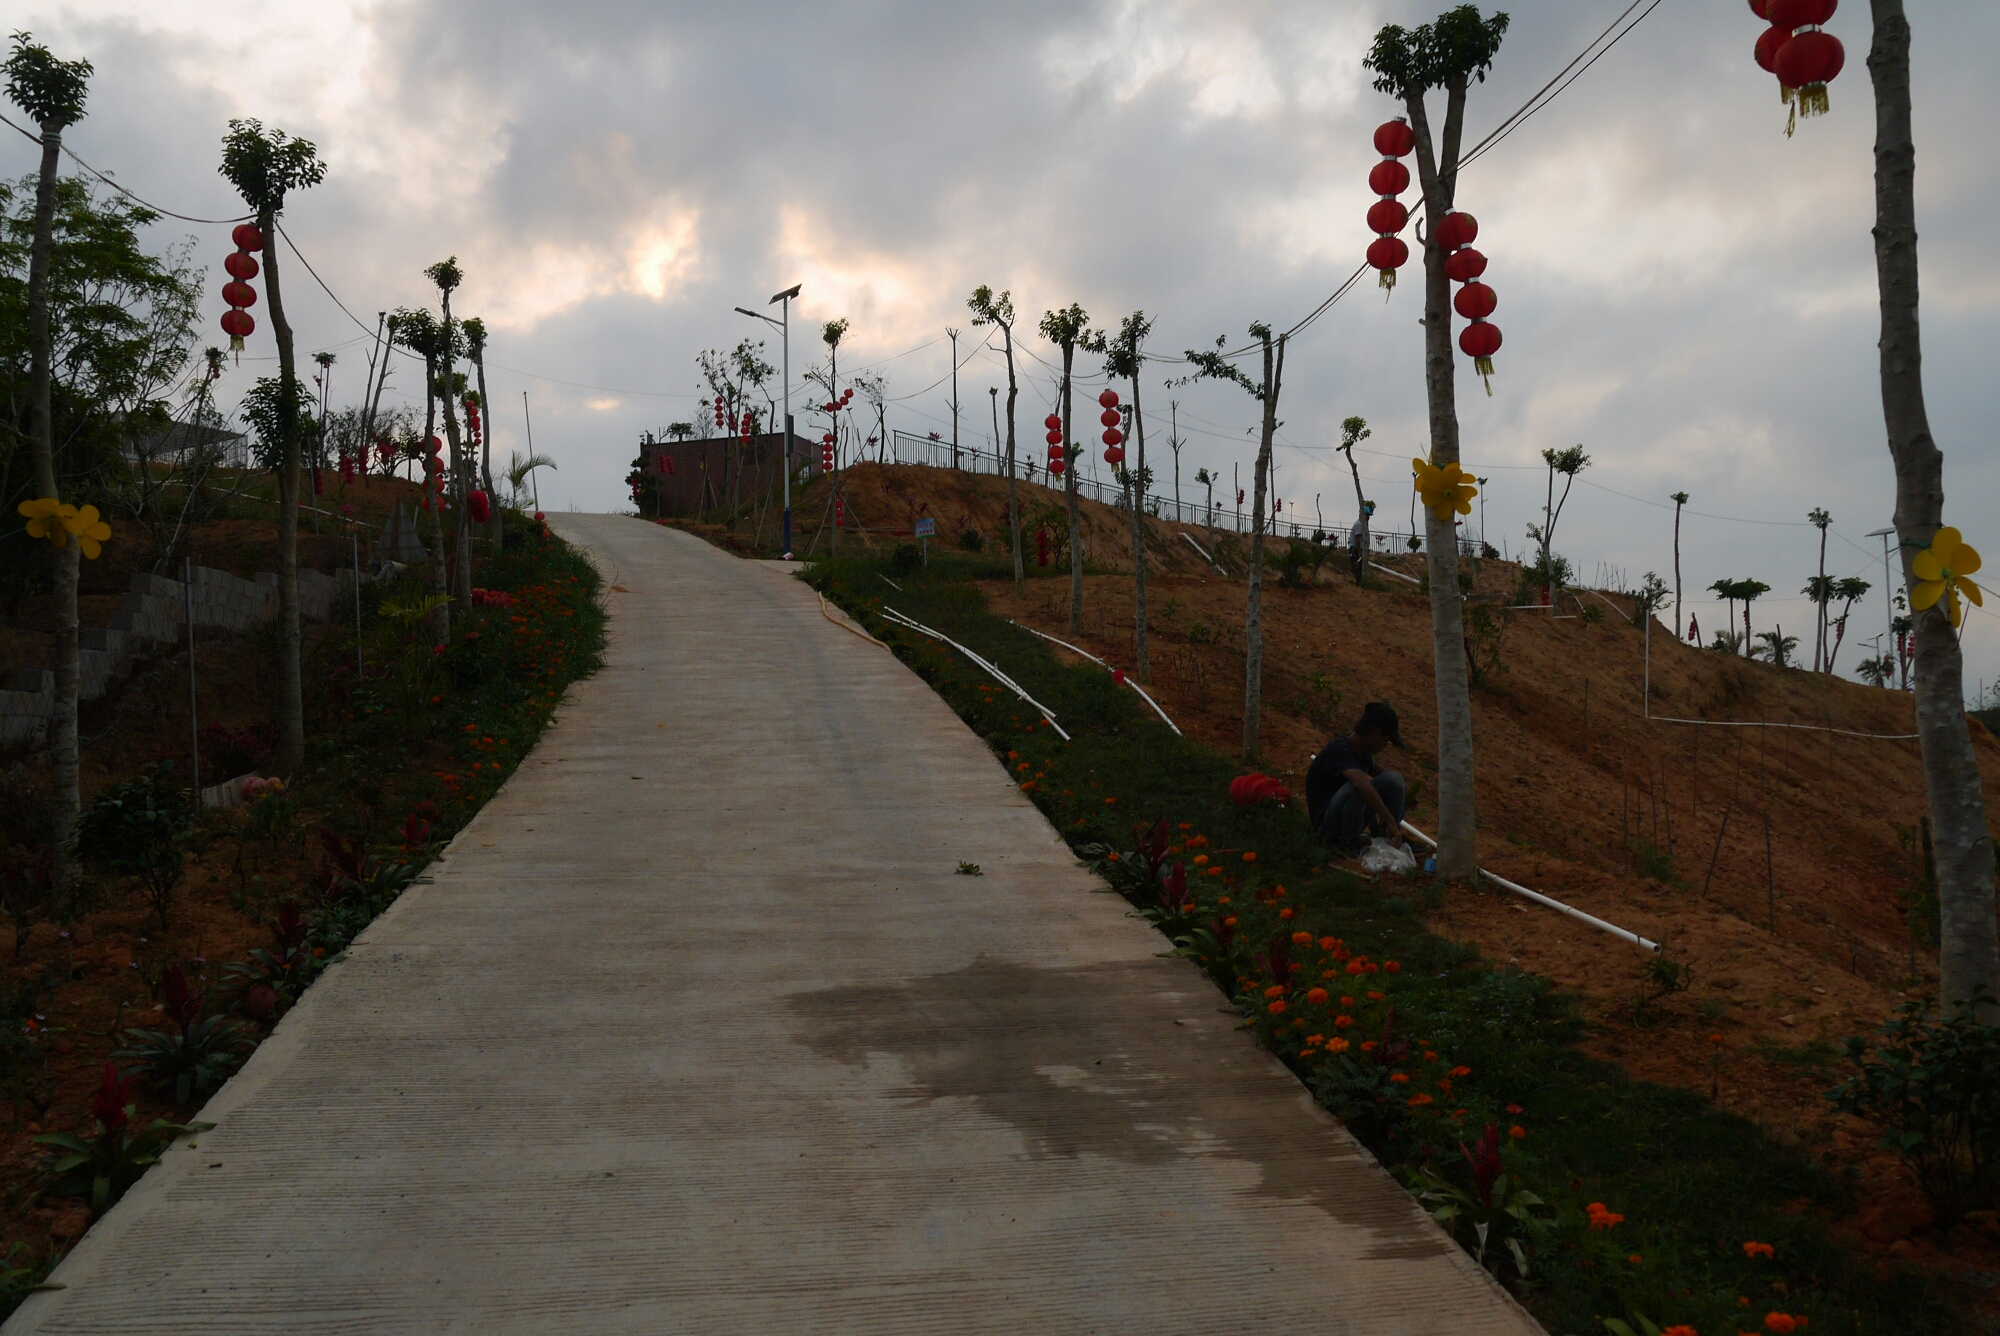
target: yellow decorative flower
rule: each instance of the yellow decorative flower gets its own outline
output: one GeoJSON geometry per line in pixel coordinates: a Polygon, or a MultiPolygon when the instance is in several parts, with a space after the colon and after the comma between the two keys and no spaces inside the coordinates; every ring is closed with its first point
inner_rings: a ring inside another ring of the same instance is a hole
{"type": "Polygon", "coordinates": [[[1961,624],[1963,613],[1957,597],[1961,592],[1974,605],[1983,606],[1981,590],[1968,576],[1980,570],[1981,560],[1976,550],[1964,543],[1959,530],[1948,526],[1935,531],[1931,545],[1912,560],[1912,571],[1918,581],[1911,593],[1911,608],[1919,612],[1929,609],[1944,597],[1950,623],[1954,628],[1961,624]]]}
{"type": "Polygon", "coordinates": [[[112,533],[110,526],[99,517],[99,513],[94,506],[85,505],[79,508],[64,506],[61,523],[70,535],[75,537],[85,559],[96,559],[100,554],[102,544],[110,540],[112,533]]]}
{"type": "Polygon", "coordinates": [[[63,504],[55,497],[23,501],[17,506],[18,513],[28,518],[26,530],[30,537],[47,539],[58,549],[66,545],[70,533],[69,524],[76,512],[74,507],[63,504]]]}
{"type": "Polygon", "coordinates": [[[1454,512],[1461,515],[1470,514],[1471,500],[1477,493],[1472,474],[1466,472],[1455,462],[1440,468],[1421,458],[1413,458],[1415,487],[1427,509],[1440,520],[1450,520],[1454,512]]]}

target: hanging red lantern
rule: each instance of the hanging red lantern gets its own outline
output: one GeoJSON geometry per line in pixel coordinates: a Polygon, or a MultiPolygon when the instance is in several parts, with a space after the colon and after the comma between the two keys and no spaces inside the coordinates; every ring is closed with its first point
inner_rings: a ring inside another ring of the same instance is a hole
{"type": "Polygon", "coordinates": [[[1767,19],[1767,6],[1768,0],[1748,0],[1749,6],[1754,16],[1760,19],[1767,19]]]}
{"type": "Polygon", "coordinates": [[[1098,401],[1104,409],[1114,409],[1118,406],[1120,401],[1117,392],[1113,389],[1108,388],[1098,395],[1098,401]]]}
{"type": "Polygon", "coordinates": [[[1047,528],[1039,528],[1036,532],[1036,564],[1044,568],[1050,564],[1050,553],[1049,534],[1047,528]]]}
{"type": "Polygon", "coordinates": [[[1048,472],[1052,475],[1059,477],[1066,473],[1066,462],[1059,458],[1051,458],[1047,466],[1048,472]]]}
{"type": "Polygon", "coordinates": [[[1386,287],[1393,287],[1393,271],[1403,266],[1409,259],[1409,246],[1398,236],[1382,236],[1370,243],[1366,255],[1368,264],[1390,275],[1390,279],[1381,284],[1386,287]]]}
{"type": "Polygon", "coordinates": [[[1477,221],[1472,215],[1458,211],[1448,211],[1437,226],[1435,236],[1440,247],[1448,251],[1471,245],[1476,240],[1478,229],[1477,221]]]}
{"type": "Polygon", "coordinates": [[[1046,441],[1049,446],[1059,448],[1063,442],[1063,433],[1059,430],[1050,430],[1046,435],[1046,441]]]}
{"type": "Polygon", "coordinates": [[[1381,196],[1396,196],[1409,187],[1411,179],[1408,168],[1402,163],[1394,159],[1385,159],[1372,168],[1368,179],[1370,190],[1381,196]]]}
{"type": "Polygon", "coordinates": [[[264,238],[259,228],[253,223],[245,222],[237,225],[232,232],[232,241],[240,251],[259,252],[264,248],[264,238]]]}
{"type": "Polygon", "coordinates": [[[1447,256],[1445,267],[1448,278],[1455,282],[1468,283],[1477,278],[1484,272],[1487,264],[1486,256],[1467,245],[1452,252],[1447,256]]]}
{"type": "Polygon", "coordinates": [[[1458,314],[1470,320],[1482,320],[1493,313],[1497,305],[1497,296],[1491,286],[1475,281],[1465,283],[1454,299],[1454,308],[1458,314]]]}
{"type": "Polygon", "coordinates": [[[1799,118],[1826,114],[1829,107],[1826,85],[1838,75],[1844,66],[1844,48],[1836,37],[1816,28],[1809,28],[1795,34],[1778,49],[1772,66],[1782,86],[1796,89],[1795,106],[1799,118]]]}
{"type": "Polygon", "coordinates": [[[1121,444],[1124,438],[1121,430],[1115,426],[1104,429],[1101,439],[1106,446],[1116,446],[1121,444]]]}
{"type": "Polygon", "coordinates": [[[249,284],[239,281],[232,281],[224,285],[222,292],[224,298],[232,307],[245,308],[253,306],[257,299],[256,291],[249,284]]]}
{"type": "Polygon", "coordinates": [[[224,313],[221,319],[221,328],[232,339],[232,348],[240,349],[244,339],[254,332],[255,324],[253,317],[241,309],[232,308],[224,313]]]}
{"type": "Polygon", "coordinates": [[[1393,199],[1382,199],[1368,209],[1366,219],[1370,230],[1382,235],[1392,235],[1399,232],[1408,224],[1409,211],[1400,201],[1393,199]]]}
{"type": "Polygon", "coordinates": [[[1414,148],[1414,137],[1412,129],[1406,119],[1398,118],[1378,126],[1372,139],[1376,150],[1388,158],[1400,158],[1409,154],[1414,148]]]}
{"type": "Polygon", "coordinates": [[[1052,432],[1060,432],[1063,424],[1061,418],[1057,415],[1051,414],[1045,418],[1045,429],[1052,432]]]}
{"type": "Polygon", "coordinates": [[[352,482],[355,478],[355,465],[353,457],[344,452],[339,455],[338,468],[344,485],[352,482]]]}
{"type": "Polygon", "coordinates": [[[1384,290],[1392,290],[1396,280],[1396,271],[1409,260],[1409,247],[1396,235],[1409,223],[1409,211],[1396,197],[1410,186],[1410,171],[1399,159],[1411,152],[1414,144],[1413,133],[1407,121],[1399,119],[1383,123],[1374,133],[1375,148],[1385,157],[1369,171],[1369,188],[1381,198],[1366,212],[1368,226],[1377,236],[1367,249],[1367,263],[1378,270],[1378,283],[1384,290]]]}
{"type": "Polygon", "coordinates": [[[480,489],[474,489],[467,494],[467,505],[470,515],[474,522],[482,524],[486,523],[490,516],[490,500],[486,492],[480,489]]]}
{"type": "Polygon", "coordinates": [[[232,278],[247,281],[255,278],[259,271],[258,263],[252,255],[242,251],[236,251],[226,257],[224,266],[225,270],[232,278]]]}
{"type": "Polygon", "coordinates": [[[1501,334],[1497,327],[1481,319],[1472,321],[1461,333],[1459,343],[1461,351],[1475,359],[1475,372],[1483,377],[1490,377],[1493,373],[1491,359],[1501,346],[1501,334]]]}
{"type": "Polygon", "coordinates": [[[1108,465],[1115,466],[1121,465],[1126,454],[1118,445],[1109,445],[1102,454],[1108,465]]]}
{"type": "Polygon", "coordinates": [[[1122,414],[1117,408],[1106,408],[1100,415],[1100,421],[1101,425],[1108,428],[1121,426],[1123,418],[1122,414]]]}
{"type": "Polygon", "coordinates": [[[1753,56],[1757,64],[1768,73],[1775,74],[1775,57],[1778,49],[1788,41],[1792,34],[1790,29],[1772,26],[1760,34],[1753,49],[1753,56]]]}
{"type": "Polygon", "coordinates": [[[1838,0],[1766,0],[1765,11],[1761,16],[1773,25],[1795,31],[1801,28],[1818,26],[1828,21],[1836,11],[1838,0]]]}

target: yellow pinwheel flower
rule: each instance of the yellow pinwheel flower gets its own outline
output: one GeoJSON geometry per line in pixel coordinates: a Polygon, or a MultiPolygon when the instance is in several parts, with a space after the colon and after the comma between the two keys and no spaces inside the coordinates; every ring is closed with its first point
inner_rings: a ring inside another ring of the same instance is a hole
{"type": "Polygon", "coordinates": [[[48,539],[57,549],[65,546],[71,531],[67,526],[75,514],[75,508],[62,503],[55,497],[22,501],[16,509],[29,520],[25,530],[31,537],[48,539]]]}
{"type": "Polygon", "coordinates": [[[1945,600],[1948,618],[1954,628],[1961,624],[1963,612],[1957,598],[1961,592],[1973,605],[1984,606],[1980,588],[1968,577],[1980,569],[1981,559],[1976,550],[1964,543],[1959,530],[1948,526],[1936,530],[1930,547],[1919,553],[1912,561],[1912,571],[1918,581],[1911,592],[1911,606],[1914,611],[1923,611],[1935,606],[1941,597],[1945,600]]]}
{"type": "Polygon", "coordinates": [[[1440,468],[1419,457],[1413,459],[1415,487],[1427,509],[1440,520],[1449,520],[1455,512],[1462,515],[1470,513],[1472,498],[1477,494],[1472,475],[1466,472],[1455,462],[1440,468]]]}
{"type": "Polygon", "coordinates": [[[85,559],[96,559],[100,554],[102,544],[109,541],[112,535],[111,527],[100,518],[95,506],[85,505],[78,508],[64,506],[61,522],[68,534],[75,537],[85,559]]]}

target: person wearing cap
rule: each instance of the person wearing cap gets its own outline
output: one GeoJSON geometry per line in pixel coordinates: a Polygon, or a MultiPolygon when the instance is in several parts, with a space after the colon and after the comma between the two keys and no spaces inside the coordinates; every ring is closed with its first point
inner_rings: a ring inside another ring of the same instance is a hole
{"type": "Polygon", "coordinates": [[[1333,738],[1310,763],[1305,784],[1307,808],[1312,825],[1325,842],[1353,857],[1366,847],[1371,828],[1399,847],[1404,844],[1401,828],[1406,796],[1406,784],[1398,772],[1382,770],[1372,758],[1386,746],[1403,747],[1396,710],[1384,702],[1369,702],[1349,734],[1333,738]]]}

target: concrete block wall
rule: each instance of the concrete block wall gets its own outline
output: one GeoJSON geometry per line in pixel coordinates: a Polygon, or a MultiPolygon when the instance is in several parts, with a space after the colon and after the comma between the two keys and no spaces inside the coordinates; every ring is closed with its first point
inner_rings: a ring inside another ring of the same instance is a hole
{"type": "MultiPolygon", "coordinates": [[[[277,616],[279,600],[277,574],[261,573],[249,581],[213,568],[193,567],[191,586],[178,579],[149,573],[136,574],[108,626],[79,628],[80,696],[85,702],[100,697],[158,644],[178,644],[185,639],[190,600],[196,629],[242,633],[277,616]]],[[[0,676],[0,745],[39,738],[54,710],[52,670],[28,670],[0,676]]],[[[310,569],[298,572],[301,619],[325,622],[353,609],[354,573],[345,569],[332,578],[310,569]]]]}

